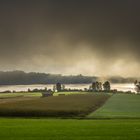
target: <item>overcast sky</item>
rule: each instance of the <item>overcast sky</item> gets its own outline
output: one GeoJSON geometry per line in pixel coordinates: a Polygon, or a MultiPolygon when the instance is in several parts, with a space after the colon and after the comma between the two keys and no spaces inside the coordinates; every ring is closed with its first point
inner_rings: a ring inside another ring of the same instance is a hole
{"type": "Polygon", "coordinates": [[[93,75],[102,76],[112,75],[131,76],[140,76],[140,4],[140,0],[0,0],[0,70],[17,70],[32,71],[50,73],[73,74],[93,75]]]}

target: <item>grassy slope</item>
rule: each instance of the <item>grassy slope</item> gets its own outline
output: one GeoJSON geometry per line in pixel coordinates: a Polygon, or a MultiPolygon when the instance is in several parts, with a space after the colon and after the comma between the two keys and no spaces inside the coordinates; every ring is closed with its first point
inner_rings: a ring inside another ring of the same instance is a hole
{"type": "Polygon", "coordinates": [[[126,94],[115,94],[117,95],[113,95],[104,105],[105,106],[103,106],[97,110],[97,111],[90,114],[89,117],[98,118],[140,118],[140,95],[126,94]]]}
{"type": "Polygon", "coordinates": [[[140,120],[64,120],[60,120],[34,119],[0,119],[0,139],[3,140],[139,140],[140,136],[140,120]]]}
{"type": "Polygon", "coordinates": [[[109,95],[105,94],[87,94],[83,95],[78,94],[80,95],[74,95],[60,96],[41,98],[35,98],[32,100],[27,100],[11,102],[6,102],[2,104],[0,104],[0,116],[42,116],[57,117],[61,117],[80,116],[84,116],[90,112],[91,112],[101,106],[109,97],[109,95]]]}

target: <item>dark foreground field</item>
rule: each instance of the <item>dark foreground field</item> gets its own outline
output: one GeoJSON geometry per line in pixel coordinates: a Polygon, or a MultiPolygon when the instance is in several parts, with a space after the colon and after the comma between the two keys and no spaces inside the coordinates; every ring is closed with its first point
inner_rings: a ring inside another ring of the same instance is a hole
{"type": "Polygon", "coordinates": [[[140,138],[140,120],[89,120],[74,120],[76,119],[70,120],[56,119],[52,120],[42,119],[2,119],[1,117],[0,122],[0,139],[3,140],[139,140],[140,138]]]}
{"type": "Polygon", "coordinates": [[[90,113],[94,111],[98,108],[102,106],[110,96],[109,94],[97,94],[91,93],[93,94],[81,94],[62,96],[56,96],[41,98],[27,98],[20,97],[22,98],[6,99],[1,99],[0,102],[0,116],[12,116],[31,117],[76,117],[83,117],[90,113]]]}

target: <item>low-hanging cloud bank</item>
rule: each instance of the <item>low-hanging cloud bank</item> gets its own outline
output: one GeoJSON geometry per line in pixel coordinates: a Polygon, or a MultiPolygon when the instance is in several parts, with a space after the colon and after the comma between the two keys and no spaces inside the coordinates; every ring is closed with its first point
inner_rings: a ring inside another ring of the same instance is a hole
{"type": "Polygon", "coordinates": [[[18,69],[28,71],[34,71],[55,73],[70,74],[100,75],[101,76],[111,75],[134,76],[140,76],[139,70],[140,66],[139,62],[140,56],[139,54],[140,50],[140,20],[139,15],[140,11],[139,6],[140,2],[136,0],[125,0],[121,1],[103,0],[92,0],[94,1],[86,0],[79,1],[53,0],[36,0],[32,1],[22,0],[20,2],[16,0],[11,1],[9,0],[2,0],[0,4],[0,60],[1,70],[13,70],[18,69]]]}

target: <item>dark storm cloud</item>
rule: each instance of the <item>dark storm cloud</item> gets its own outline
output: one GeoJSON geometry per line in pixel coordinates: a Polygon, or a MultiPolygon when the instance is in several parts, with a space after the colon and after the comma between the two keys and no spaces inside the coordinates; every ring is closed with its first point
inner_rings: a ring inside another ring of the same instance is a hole
{"type": "Polygon", "coordinates": [[[0,3],[0,62],[2,70],[15,69],[20,69],[32,71],[36,71],[74,73],[72,72],[88,74],[107,74],[111,72],[114,74],[124,74],[126,73],[132,75],[137,72],[139,67],[140,37],[140,16],[139,18],[140,9],[139,8],[140,4],[139,0],[91,0],[52,0],[1,0],[0,3]],[[130,71],[125,71],[130,68],[130,71]]]}

